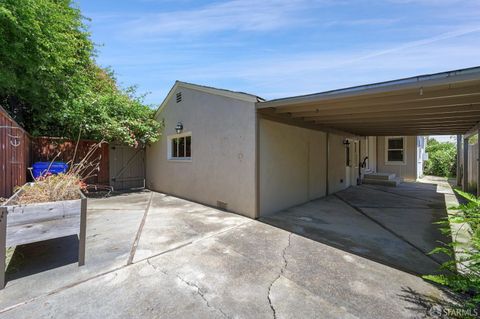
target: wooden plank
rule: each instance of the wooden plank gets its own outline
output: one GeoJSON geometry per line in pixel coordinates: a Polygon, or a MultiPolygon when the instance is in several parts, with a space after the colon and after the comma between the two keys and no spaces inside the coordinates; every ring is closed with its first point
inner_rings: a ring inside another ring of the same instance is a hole
{"type": "Polygon", "coordinates": [[[276,113],[283,113],[308,112],[319,110],[319,112],[330,111],[337,111],[343,109],[348,109],[354,111],[362,110],[366,112],[374,110],[382,111],[393,110],[404,110],[409,109],[413,110],[429,108],[440,108],[448,106],[478,104],[480,99],[480,89],[476,94],[457,96],[453,97],[449,96],[444,98],[430,99],[423,96],[411,97],[405,97],[401,99],[381,98],[374,100],[354,100],[347,102],[340,102],[336,103],[328,101],[320,102],[316,102],[309,104],[302,104],[284,107],[280,106],[276,106],[276,113]]]}
{"type": "Polygon", "coordinates": [[[41,222],[66,218],[73,218],[75,217],[80,218],[81,199],[73,200],[54,202],[43,203],[12,206],[7,206],[8,216],[8,227],[15,226],[19,226],[25,224],[41,223],[41,222]]]}
{"type": "Polygon", "coordinates": [[[78,215],[74,217],[71,217],[60,219],[44,221],[30,224],[24,224],[16,226],[11,226],[7,227],[7,235],[6,246],[11,247],[19,245],[31,243],[78,234],[80,227],[80,219],[78,215]]]}
{"type": "Polygon", "coordinates": [[[30,148],[30,139],[28,133],[23,130],[7,113],[1,106],[0,109],[0,171],[1,175],[0,184],[0,197],[9,197],[13,192],[14,187],[19,186],[24,184],[26,180],[26,168],[29,163],[29,157],[27,156],[30,148]],[[21,143],[17,146],[13,146],[11,142],[16,142],[14,141],[21,143]],[[13,137],[19,136],[18,140],[13,137]]]}
{"type": "Polygon", "coordinates": [[[445,83],[433,85],[431,81],[427,86],[427,83],[419,84],[417,77],[414,82],[410,83],[406,87],[402,85],[391,85],[387,83],[367,85],[355,88],[336,90],[332,91],[275,100],[265,102],[257,103],[257,108],[282,107],[295,106],[301,104],[305,105],[307,104],[323,102],[330,103],[343,103],[354,100],[357,101],[380,99],[390,99],[389,102],[401,99],[420,97],[429,98],[460,96],[474,92],[479,92],[479,80],[477,74],[471,78],[466,82],[455,82],[451,79],[445,78],[445,83]]]}
{"type": "Polygon", "coordinates": [[[307,122],[297,118],[297,119],[292,118],[288,115],[284,114],[276,114],[274,110],[270,109],[263,109],[257,112],[263,120],[264,119],[281,123],[288,125],[301,127],[309,129],[314,130],[336,134],[342,136],[354,138],[360,138],[356,134],[349,132],[343,131],[339,129],[318,124],[310,122],[307,122]]]}
{"type": "Polygon", "coordinates": [[[87,212],[87,198],[85,198],[86,197],[82,195],[81,204],[80,220],[79,241],[79,256],[78,265],[81,266],[85,264],[86,239],[86,234],[87,212]]]}
{"type": "Polygon", "coordinates": [[[145,163],[144,165],[145,151],[143,148],[136,149],[128,146],[116,144],[118,145],[111,145],[110,150],[110,164],[109,162],[111,180],[109,184],[117,190],[144,187],[145,175],[145,163]]]}
{"type": "Polygon", "coordinates": [[[315,120],[315,121],[327,124],[334,123],[389,123],[402,121],[415,122],[441,122],[439,121],[448,122],[467,122],[475,124],[478,121],[475,119],[480,119],[480,111],[476,113],[464,115],[464,114],[447,115],[437,114],[439,115],[433,113],[428,116],[418,116],[413,114],[409,116],[391,116],[387,113],[385,113],[385,117],[381,118],[365,118],[361,119],[357,118],[350,118],[350,116],[339,117],[335,119],[325,119],[321,117],[304,117],[303,120],[315,120]]]}
{"type": "MultiPolygon", "coordinates": [[[[77,153],[75,153],[76,141],[66,139],[41,137],[42,138],[35,138],[32,143],[32,158],[33,162],[40,161],[50,161],[54,159],[56,155],[60,152],[60,156],[55,159],[66,162],[72,161],[74,154],[75,154],[75,163],[78,163],[86,154],[92,146],[98,143],[97,141],[87,140],[80,140],[78,144],[77,153]]],[[[96,151],[92,157],[92,160],[98,158],[99,158],[99,170],[94,177],[88,179],[88,184],[108,184],[109,176],[109,169],[108,171],[109,160],[108,143],[103,143],[100,148],[96,151]]]]}
{"type": "Polygon", "coordinates": [[[466,138],[468,138],[478,133],[478,131],[480,128],[480,121],[478,121],[475,125],[464,134],[466,138]]]}
{"type": "MultiPolygon", "coordinates": [[[[385,115],[385,111],[379,111],[375,108],[362,112],[356,112],[356,110],[342,110],[337,113],[339,114],[330,114],[326,112],[298,112],[292,113],[292,117],[315,117],[327,119],[333,119],[337,118],[341,115],[347,116],[351,119],[356,118],[368,118],[383,118],[385,115]]],[[[470,114],[480,112],[480,101],[479,103],[456,106],[449,106],[436,108],[434,112],[436,114],[470,114]]],[[[392,110],[387,113],[391,116],[400,116],[407,115],[407,116],[412,114],[411,110],[392,110]]],[[[421,109],[415,114],[422,115],[428,115],[432,114],[432,111],[428,109],[421,109]]]]}

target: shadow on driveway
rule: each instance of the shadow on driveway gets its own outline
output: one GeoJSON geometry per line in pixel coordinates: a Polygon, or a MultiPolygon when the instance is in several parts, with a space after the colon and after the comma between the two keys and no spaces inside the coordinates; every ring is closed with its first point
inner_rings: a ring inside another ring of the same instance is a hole
{"type": "Polygon", "coordinates": [[[442,234],[436,222],[443,220],[447,217],[445,194],[452,192],[447,183],[438,181],[443,185],[435,183],[403,183],[396,188],[383,186],[363,185],[346,189],[328,197],[312,201],[269,216],[261,217],[260,220],[266,223],[308,238],[386,265],[417,275],[435,274],[440,272],[439,268],[442,263],[447,260],[447,256],[427,254],[440,244],[450,242],[450,238],[442,234]]]}

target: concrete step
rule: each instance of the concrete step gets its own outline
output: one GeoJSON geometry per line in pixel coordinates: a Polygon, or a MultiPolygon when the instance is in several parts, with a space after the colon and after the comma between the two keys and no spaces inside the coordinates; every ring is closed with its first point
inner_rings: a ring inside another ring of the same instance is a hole
{"type": "Polygon", "coordinates": [[[379,185],[392,187],[396,187],[402,182],[401,178],[394,177],[393,179],[389,179],[387,180],[383,179],[369,178],[365,177],[363,181],[364,184],[379,185]]]}
{"type": "Polygon", "coordinates": [[[391,180],[395,179],[396,175],[393,173],[367,173],[369,174],[365,174],[364,177],[366,179],[387,180],[391,180]]]}

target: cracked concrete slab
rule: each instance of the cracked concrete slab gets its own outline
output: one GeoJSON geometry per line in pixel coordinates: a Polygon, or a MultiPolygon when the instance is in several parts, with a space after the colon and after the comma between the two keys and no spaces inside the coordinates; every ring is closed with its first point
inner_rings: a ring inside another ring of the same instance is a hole
{"type": "Polygon", "coordinates": [[[134,259],[135,262],[196,240],[204,236],[208,236],[237,225],[250,221],[250,219],[231,213],[223,212],[216,209],[164,194],[154,193],[152,201],[138,245],[134,259]]]}
{"type": "MultiPolygon", "coordinates": [[[[143,210],[119,210],[110,208],[100,210],[88,211],[87,220],[86,262],[84,266],[78,267],[77,263],[78,253],[78,238],[61,238],[45,242],[35,243],[15,248],[15,254],[19,255],[21,260],[19,270],[7,272],[7,284],[5,289],[0,292],[0,309],[8,307],[39,295],[122,266],[127,263],[134,237],[143,214],[143,210]]],[[[89,200],[89,204],[95,200],[89,200]]]]}
{"type": "Polygon", "coordinates": [[[442,242],[448,243],[451,239],[440,231],[440,226],[436,222],[444,220],[447,215],[446,208],[449,196],[454,196],[446,180],[428,180],[421,183],[404,183],[397,188],[375,185],[365,185],[349,188],[330,196],[288,209],[284,211],[260,218],[265,222],[306,237],[397,268],[417,274],[430,274],[442,272],[438,267],[449,258],[445,255],[429,255],[430,252],[442,242]]]}
{"type": "Polygon", "coordinates": [[[376,230],[359,218],[352,218],[353,214],[362,215],[335,197],[323,204],[332,217],[339,209],[348,213],[330,219],[325,215],[303,215],[314,206],[306,206],[293,216],[296,233],[292,233],[267,224],[155,192],[141,234],[133,264],[127,264],[134,240],[147,206],[150,194],[136,194],[132,205],[127,205],[128,195],[119,200],[89,200],[89,215],[86,267],[77,267],[76,262],[11,279],[0,295],[0,318],[178,318],[396,318],[422,317],[428,310],[415,303],[415,295],[441,299],[445,298],[441,291],[420,278],[334,247],[296,234],[302,226],[296,222],[315,222],[321,225],[349,224],[358,228],[367,227],[367,231],[376,230]]]}
{"type": "Polygon", "coordinates": [[[430,274],[438,271],[439,264],[435,262],[417,249],[369,219],[334,196],[323,198],[260,219],[267,223],[306,237],[367,258],[395,267],[415,273],[430,274]]]}
{"type": "Polygon", "coordinates": [[[12,318],[66,317],[73,318],[98,317],[139,318],[274,318],[271,306],[275,309],[275,318],[409,318],[421,314],[412,309],[412,305],[401,297],[405,287],[429,296],[442,297],[441,292],[420,278],[322,244],[259,222],[253,221],[162,255],[142,261],[47,296],[42,296],[26,304],[0,314],[12,318]],[[260,259],[245,254],[252,242],[268,240],[266,233],[280,240],[272,242],[270,247],[261,245],[255,254],[262,255],[275,254],[276,260],[260,259]],[[231,237],[238,238],[240,233],[249,234],[243,241],[225,241],[231,237]]]}

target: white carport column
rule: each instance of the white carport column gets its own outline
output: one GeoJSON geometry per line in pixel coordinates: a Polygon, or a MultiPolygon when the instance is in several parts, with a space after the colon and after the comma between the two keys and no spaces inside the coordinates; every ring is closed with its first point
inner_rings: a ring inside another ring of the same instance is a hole
{"type": "Polygon", "coordinates": [[[477,196],[480,197],[480,127],[477,131],[477,196]]]}
{"type": "Polygon", "coordinates": [[[463,173],[462,190],[464,191],[468,191],[468,143],[469,138],[465,136],[463,136],[463,173]]]}
{"type": "Polygon", "coordinates": [[[463,165],[461,160],[462,154],[462,135],[457,135],[457,149],[456,174],[456,178],[457,186],[461,186],[462,184],[462,171],[463,165]]]}

